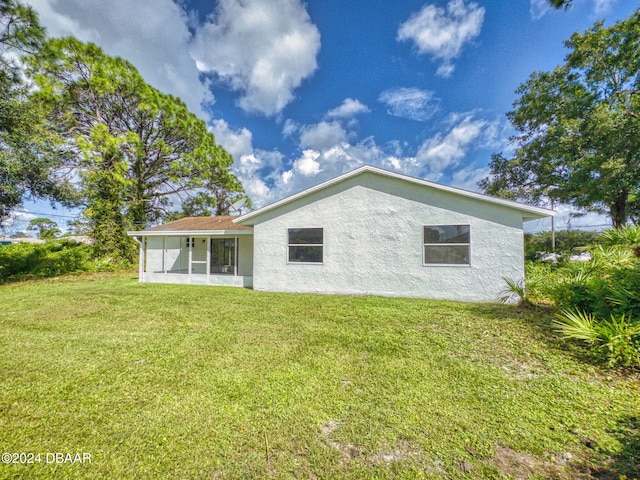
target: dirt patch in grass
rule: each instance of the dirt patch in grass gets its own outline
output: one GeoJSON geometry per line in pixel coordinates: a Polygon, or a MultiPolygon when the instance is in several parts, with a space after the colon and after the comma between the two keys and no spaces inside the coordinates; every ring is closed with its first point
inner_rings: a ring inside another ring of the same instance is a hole
{"type": "Polygon", "coordinates": [[[502,368],[507,374],[516,379],[533,379],[537,378],[542,374],[546,373],[546,369],[542,362],[532,359],[526,361],[517,359],[517,358],[511,355],[504,356],[506,357],[494,359],[494,362],[502,368]]]}
{"type": "MultiPolygon", "coordinates": [[[[352,444],[341,444],[333,439],[333,434],[343,423],[336,420],[331,420],[323,425],[321,430],[323,440],[336,450],[342,454],[341,463],[345,463],[353,460],[359,461],[367,466],[391,464],[398,462],[425,461],[422,450],[414,446],[407,440],[402,440],[395,446],[389,446],[371,455],[366,455],[363,448],[352,444]]],[[[423,467],[425,472],[430,473],[444,473],[441,461],[437,460],[434,462],[428,462],[429,466],[423,467]]]]}
{"type": "Polygon", "coordinates": [[[342,422],[333,419],[323,425],[321,429],[323,440],[336,450],[342,454],[341,464],[359,457],[361,454],[361,448],[352,444],[341,444],[333,439],[333,434],[340,426],[342,422]]]}
{"type": "Polygon", "coordinates": [[[543,460],[533,455],[517,451],[508,447],[496,446],[495,449],[496,453],[491,462],[502,473],[511,477],[515,480],[527,480],[530,478],[537,478],[541,477],[549,479],[566,480],[586,480],[594,478],[588,468],[585,468],[575,465],[573,455],[568,452],[564,452],[554,457],[554,461],[548,460],[543,460]]]}
{"type": "Polygon", "coordinates": [[[387,464],[395,462],[401,462],[416,459],[422,459],[422,452],[413,446],[411,444],[408,440],[401,440],[395,448],[387,448],[368,457],[368,462],[371,464],[387,464]]]}

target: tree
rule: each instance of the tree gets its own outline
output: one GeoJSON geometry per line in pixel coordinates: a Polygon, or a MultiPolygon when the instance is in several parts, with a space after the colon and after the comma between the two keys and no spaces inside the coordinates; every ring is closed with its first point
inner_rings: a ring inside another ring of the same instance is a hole
{"type": "Polygon", "coordinates": [[[0,0],[0,227],[15,208],[20,206],[25,195],[56,201],[71,202],[69,185],[59,173],[60,160],[52,146],[54,142],[52,137],[43,127],[42,116],[36,105],[27,100],[28,87],[25,83],[20,59],[22,55],[35,53],[41,48],[44,37],[44,29],[39,25],[37,15],[32,9],[12,0],[0,0]]]}
{"type": "Polygon", "coordinates": [[[84,217],[79,217],[67,222],[67,226],[69,227],[69,234],[77,236],[82,236],[87,235],[89,229],[87,221],[84,217]]]}
{"type": "Polygon", "coordinates": [[[40,218],[36,218],[31,220],[27,229],[29,231],[33,231],[37,232],[37,238],[44,240],[50,240],[56,238],[61,232],[58,227],[57,223],[47,218],[42,217],[40,218]]]}
{"type": "Polygon", "coordinates": [[[70,165],[80,173],[82,195],[85,201],[85,216],[89,221],[96,248],[114,252],[119,256],[130,258],[134,252],[125,231],[140,229],[165,218],[175,209],[174,203],[188,202],[205,191],[214,183],[230,195],[243,192],[241,185],[229,171],[232,157],[218,145],[204,123],[188,111],[183,102],[148,85],[129,62],[106,55],[95,45],[82,43],[72,38],[48,40],[40,53],[30,59],[31,72],[40,89],[31,98],[48,109],[47,122],[62,138],[67,153],[73,155],[70,165]]]}
{"type": "Polygon", "coordinates": [[[223,215],[229,215],[234,204],[244,201],[244,205],[251,207],[251,200],[243,193],[242,186],[235,176],[228,171],[223,171],[219,169],[215,169],[202,174],[203,188],[195,195],[183,203],[181,212],[178,212],[171,218],[176,219],[182,216],[223,215]]]}
{"type": "Polygon", "coordinates": [[[0,0],[0,80],[12,83],[20,83],[20,64],[15,55],[22,53],[32,53],[40,49],[44,37],[44,29],[40,26],[37,15],[33,9],[13,0],[0,0]]]}
{"type": "Polygon", "coordinates": [[[535,72],[516,91],[520,96],[514,104],[515,109],[506,115],[519,134],[512,139],[517,148],[513,159],[494,154],[490,165],[492,175],[479,183],[480,187],[490,194],[539,202],[545,198],[568,203],[583,212],[595,212],[609,215],[614,226],[625,225],[630,219],[636,221],[640,214],[640,55],[640,11],[636,11],[630,18],[607,28],[600,21],[582,34],[576,32],[566,44],[571,50],[564,63],[551,72],[535,72]]]}

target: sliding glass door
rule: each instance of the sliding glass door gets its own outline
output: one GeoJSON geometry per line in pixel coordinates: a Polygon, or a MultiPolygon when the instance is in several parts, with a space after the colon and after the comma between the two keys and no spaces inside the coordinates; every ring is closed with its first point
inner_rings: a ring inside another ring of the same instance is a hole
{"type": "Polygon", "coordinates": [[[228,274],[235,275],[237,268],[237,244],[235,238],[221,238],[223,239],[211,238],[211,245],[210,270],[211,274],[228,274]]]}

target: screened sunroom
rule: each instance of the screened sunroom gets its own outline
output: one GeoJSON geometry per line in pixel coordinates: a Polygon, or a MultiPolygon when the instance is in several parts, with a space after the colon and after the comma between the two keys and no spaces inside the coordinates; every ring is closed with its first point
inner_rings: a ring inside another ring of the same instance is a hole
{"type": "Polygon", "coordinates": [[[251,287],[253,278],[253,228],[232,223],[234,217],[224,216],[214,217],[188,217],[142,231],[127,233],[138,241],[140,250],[139,282],[235,286],[244,287],[251,287]]]}

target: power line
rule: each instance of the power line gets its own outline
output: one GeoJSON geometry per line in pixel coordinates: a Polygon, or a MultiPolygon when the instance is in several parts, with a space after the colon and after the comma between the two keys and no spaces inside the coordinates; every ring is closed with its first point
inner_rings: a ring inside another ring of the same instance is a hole
{"type": "MultiPolygon", "coordinates": [[[[74,216],[49,213],[31,211],[23,210],[14,210],[14,212],[21,213],[37,215],[40,215],[44,217],[56,217],[61,218],[76,219],[82,216],[79,214],[74,216]]],[[[133,222],[132,225],[141,225],[145,226],[148,224],[141,222],[133,222]]],[[[28,220],[23,220],[26,221],[28,220]]]]}
{"type": "Polygon", "coordinates": [[[572,229],[575,228],[584,228],[603,227],[611,227],[611,224],[607,223],[608,224],[587,225],[575,225],[571,227],[572,229]]]}
{"type": "Polygon", "coordinates": [[[49,217],[70,218],[74,219],[78,217],[80,215],[73,215],[75,216],[49,213],[31,211],[23,210],[14,210],[14,212],[21,213],[37,215],[40,215],[49,217]]]}

